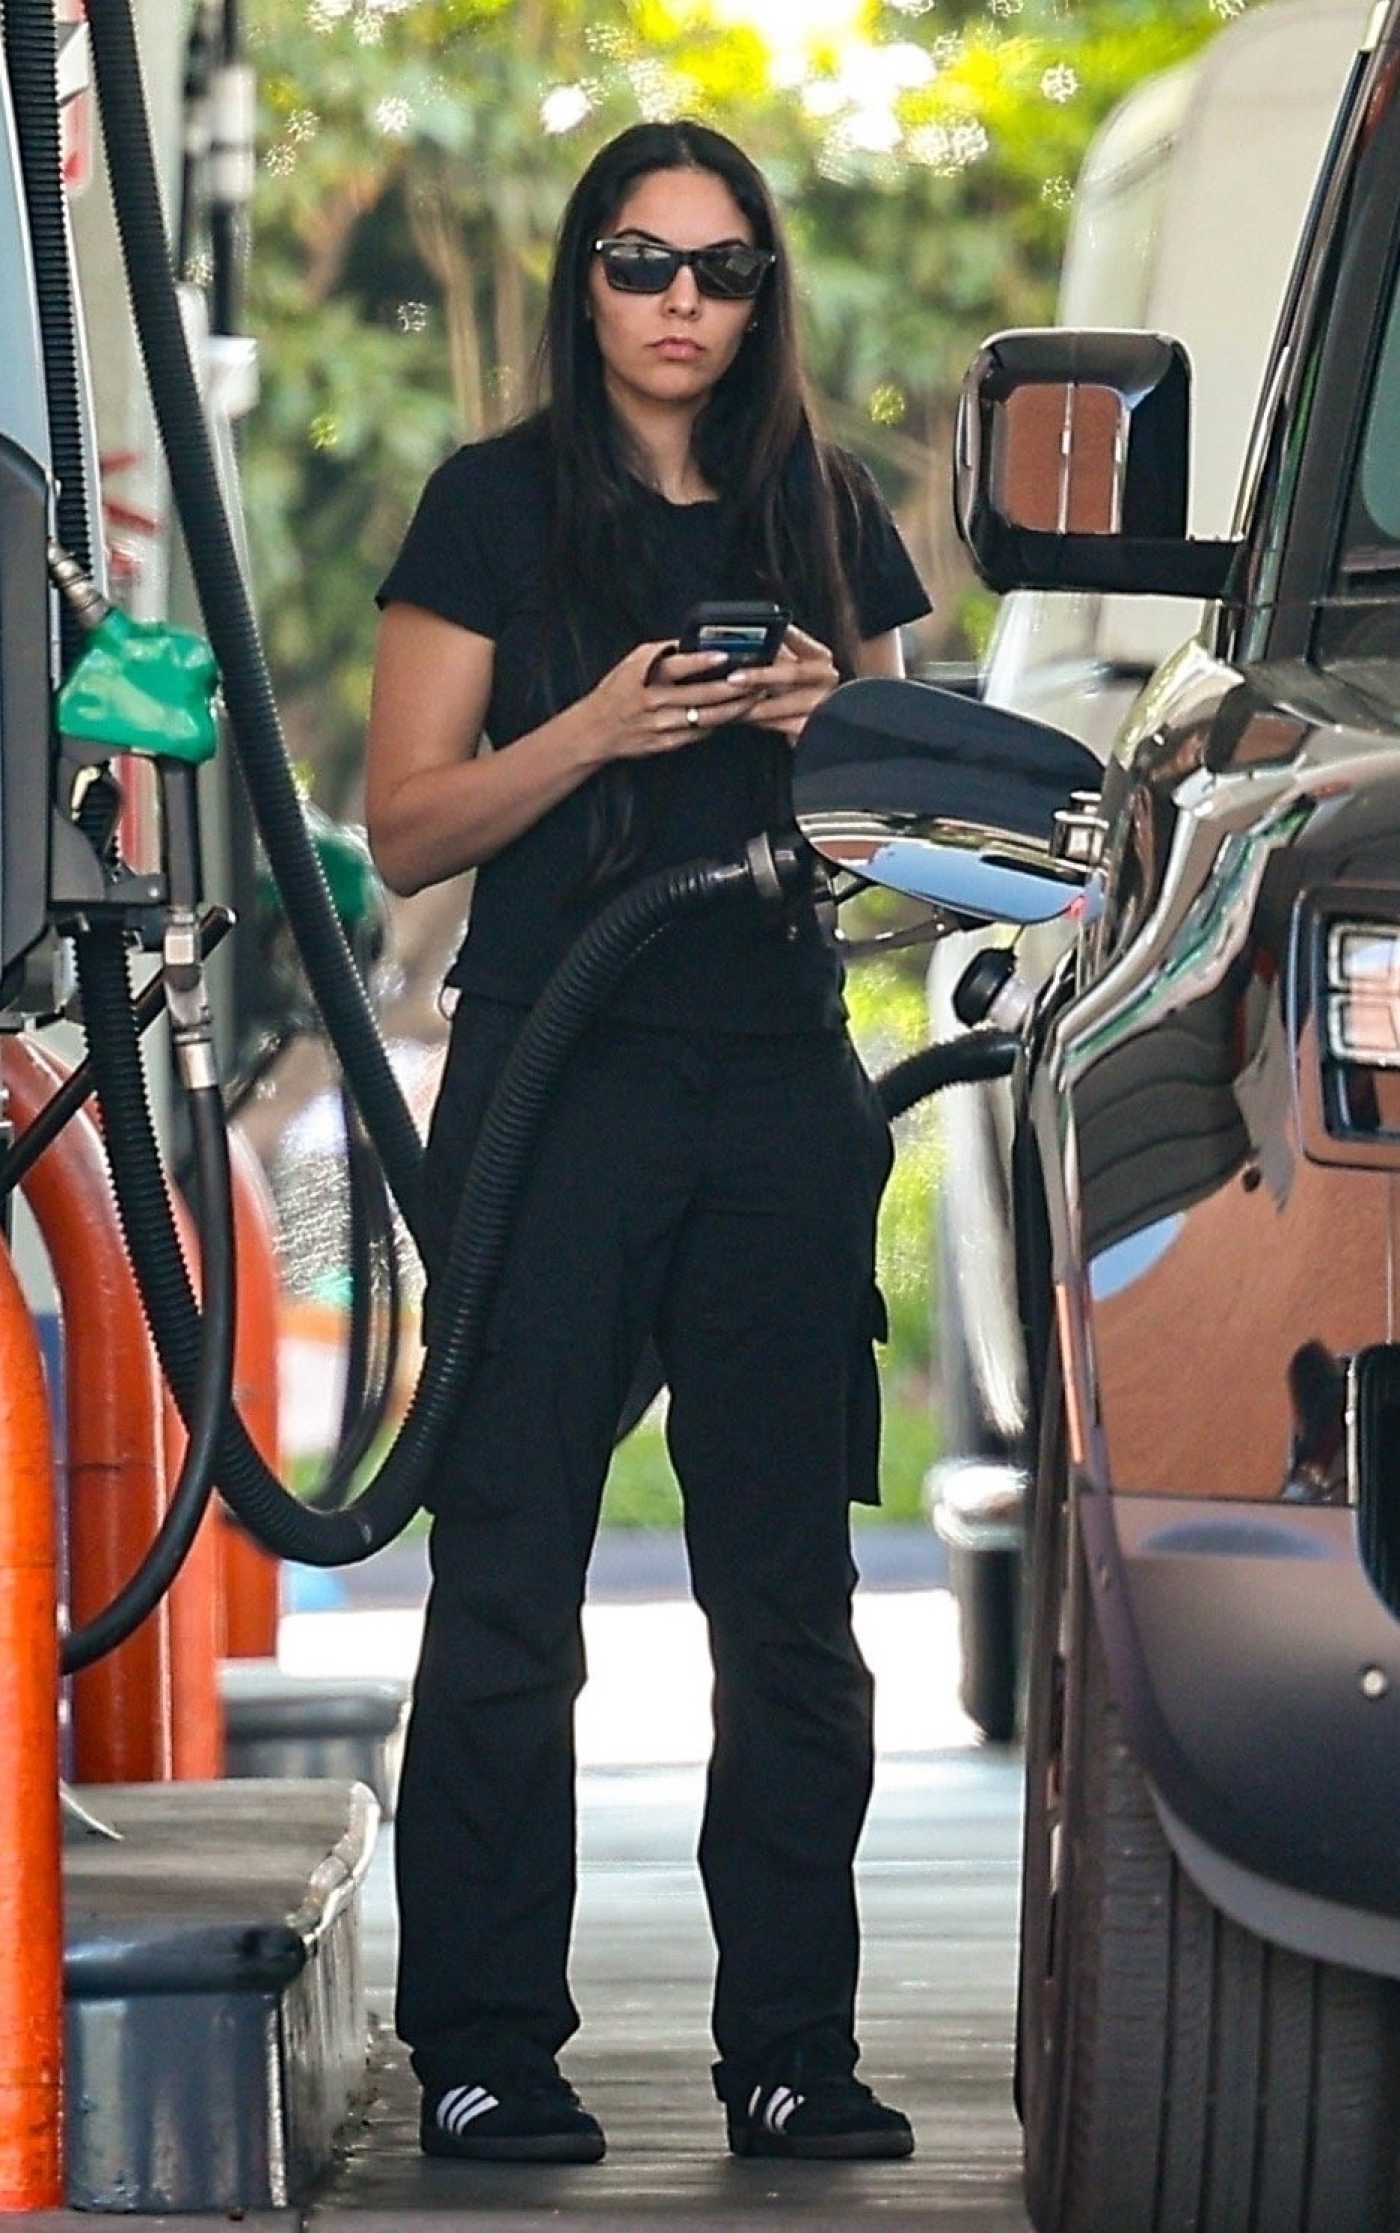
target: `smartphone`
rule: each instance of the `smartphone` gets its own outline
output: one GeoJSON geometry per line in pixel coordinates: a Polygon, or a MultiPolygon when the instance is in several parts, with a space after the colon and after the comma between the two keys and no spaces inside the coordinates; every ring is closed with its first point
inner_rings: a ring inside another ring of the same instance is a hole
{"type": "Polygon", "coordinates": [[[700,603],[688,614],[679,637],[678,649],[684,652],[724,652],[727,658],[726,674],[737,668],[765,666],[775,659],[783,643],[791,615],[777,605],[762,600],[700,603]]]}

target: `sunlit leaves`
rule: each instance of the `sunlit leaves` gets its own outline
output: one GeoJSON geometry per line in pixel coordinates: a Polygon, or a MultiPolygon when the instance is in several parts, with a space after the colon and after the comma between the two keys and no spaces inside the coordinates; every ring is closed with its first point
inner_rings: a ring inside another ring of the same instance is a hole
{"type": "Polygon", "coordinates": [[[247,440],[256,571],[282,682],[305,690],[324,761],[350,771],[359,761],[370,587],[389,558],[426,471],[455,441],[484,433],[522,405],[559,211],[584,162],[609,136],[640,115],[698,114],[734,135],[760,162],[791,224],[807,361],[834,430],[867,450],[895,501],[937,485],[941,510],[920,500],[915,547],[934,577],[954,563],[946,504],[948,408],[965,364],[986,331],[1048,317],[1073,178],[1097,122],[1136,79],[1183,56],[1218,27],[1207,0],[602,0],[249,0],[249,38],[259,77],[261,154],[249,315],[263,342],[264,399],[247,440]]]}

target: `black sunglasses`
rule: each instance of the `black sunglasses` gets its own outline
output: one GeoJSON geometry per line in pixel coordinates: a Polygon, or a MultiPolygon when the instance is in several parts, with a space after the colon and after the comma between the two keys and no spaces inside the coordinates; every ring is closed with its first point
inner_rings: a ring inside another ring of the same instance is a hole
{"type": "Polygon", "coordinates": [[[599,238],[592,247],[601,258],[606,282],[617,291],[660,295],[671,286],[683,265],[692,268],[698,289],[703,295],[719,299],[749,299],[756,295],[769,268],[777,260],[774,252],[736,242],[687,251],[634,236],[599,238]]]}

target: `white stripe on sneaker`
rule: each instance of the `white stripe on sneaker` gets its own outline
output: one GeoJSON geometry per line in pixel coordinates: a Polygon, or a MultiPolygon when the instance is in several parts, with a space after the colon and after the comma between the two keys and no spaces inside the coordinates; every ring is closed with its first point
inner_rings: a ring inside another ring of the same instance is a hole
{"type": "Polygon", "coordinates": [[[762,2094],[762,2085],[756,2085],[749,2100],[747,2113],[751,2117],[755,2114],[762,2094]]]}
{"type": "Polygon", "coordinates": [[[441,2128],[448,2129],[450,2117],[453,2110],[462,2100],[482,2089],[460,2086],[450,2090],[439,2099],[435,2112],[436,2120],[441,2128]]]}
{"type": "Polygon", "coordinates": [[[463,2108],[467,2107],[485,2091],[484,2087],[458,2088],[450,2107],[440,2113],[440,2121],[444,2129],[451,2131],[455,2129],[456,2118],[463,2108]]]}
{"type": "Polygon", "coordinates": [[[495,2109],[499,2104],[496,2097],[486,2094],[483,2098],[459,2110],[456,2115],[453,2129],[455,2134],[460,2135],[468,2124],[481,2115],[495,2109]]]}
{"type": "Polygon", "coordinates": [[[793,2098],[788,2087],[778,2086],[770,2095],[764,2112],[763,2121],[771,2133],[780,2129],[776,2121],[778,2113],[784,2104],[793,2098]]]}
{"type": "Polygon", "coordinates": [[[454,2133],[459,2130],[463,2119],[486,2093],[486,2087],[479,2085],[469,2089],[464,2089],[464,2098],[456,2103],[447,2121],[448,2129],[454,2133]]]}
{"type": "Polygon", "coordinates": [[[781,2133],[785,2128],[787,2122],[795,2110],[800,2107],[803,2097],[799,2095],[792,2095],[781,2107],[773,2113],[772,2123],[775,2130],[781,2133]]]}

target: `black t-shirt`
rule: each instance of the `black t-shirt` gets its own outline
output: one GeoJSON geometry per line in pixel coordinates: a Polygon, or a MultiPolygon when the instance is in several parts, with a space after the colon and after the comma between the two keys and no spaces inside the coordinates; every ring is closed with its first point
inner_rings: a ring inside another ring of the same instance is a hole
{"type": "MultiPolygon", "coordinates": [[[[577,653],[544,588],[552,482],[547,433],[535,422],[457,451],[430,476],[398,557],[377,592],[378,605],[408,601],[493,640],[496,660],[484,731],[495,751],[507,747],[581,695],[577,653]]],[[[690,919],[655,940],[616,988],[609,1010],[630,1021],[685,1027],[772,1032],[828,1028],[844,1019],[839,962],[808,903],[779,916],[754,899],[690,919]]],[[[492,999],[530,1005],[579,933],[618,889],[582,890],[589,860],[589,778],[476,872],[468,932],[447,983],[492,999]]],[[[790,822],[790,744],[750,724],[709,730],[678,750],[631,760],[646,846],[628,880],[701,857],[733,857],[757,831],[790,822]]],[[[722,502],[675,505],[638,482],[633,602],[650,641],[674,638],[693,603],[761,594],[732,561],[722,502]]],[[[862,638],[877,636],[930,610],[928,599],[871,475],[857,467],[862,512],[850,582],[862,638]]],[[[584,658],[599,654],[594,680],[611,662],[584,636],[584,658]]]]}

